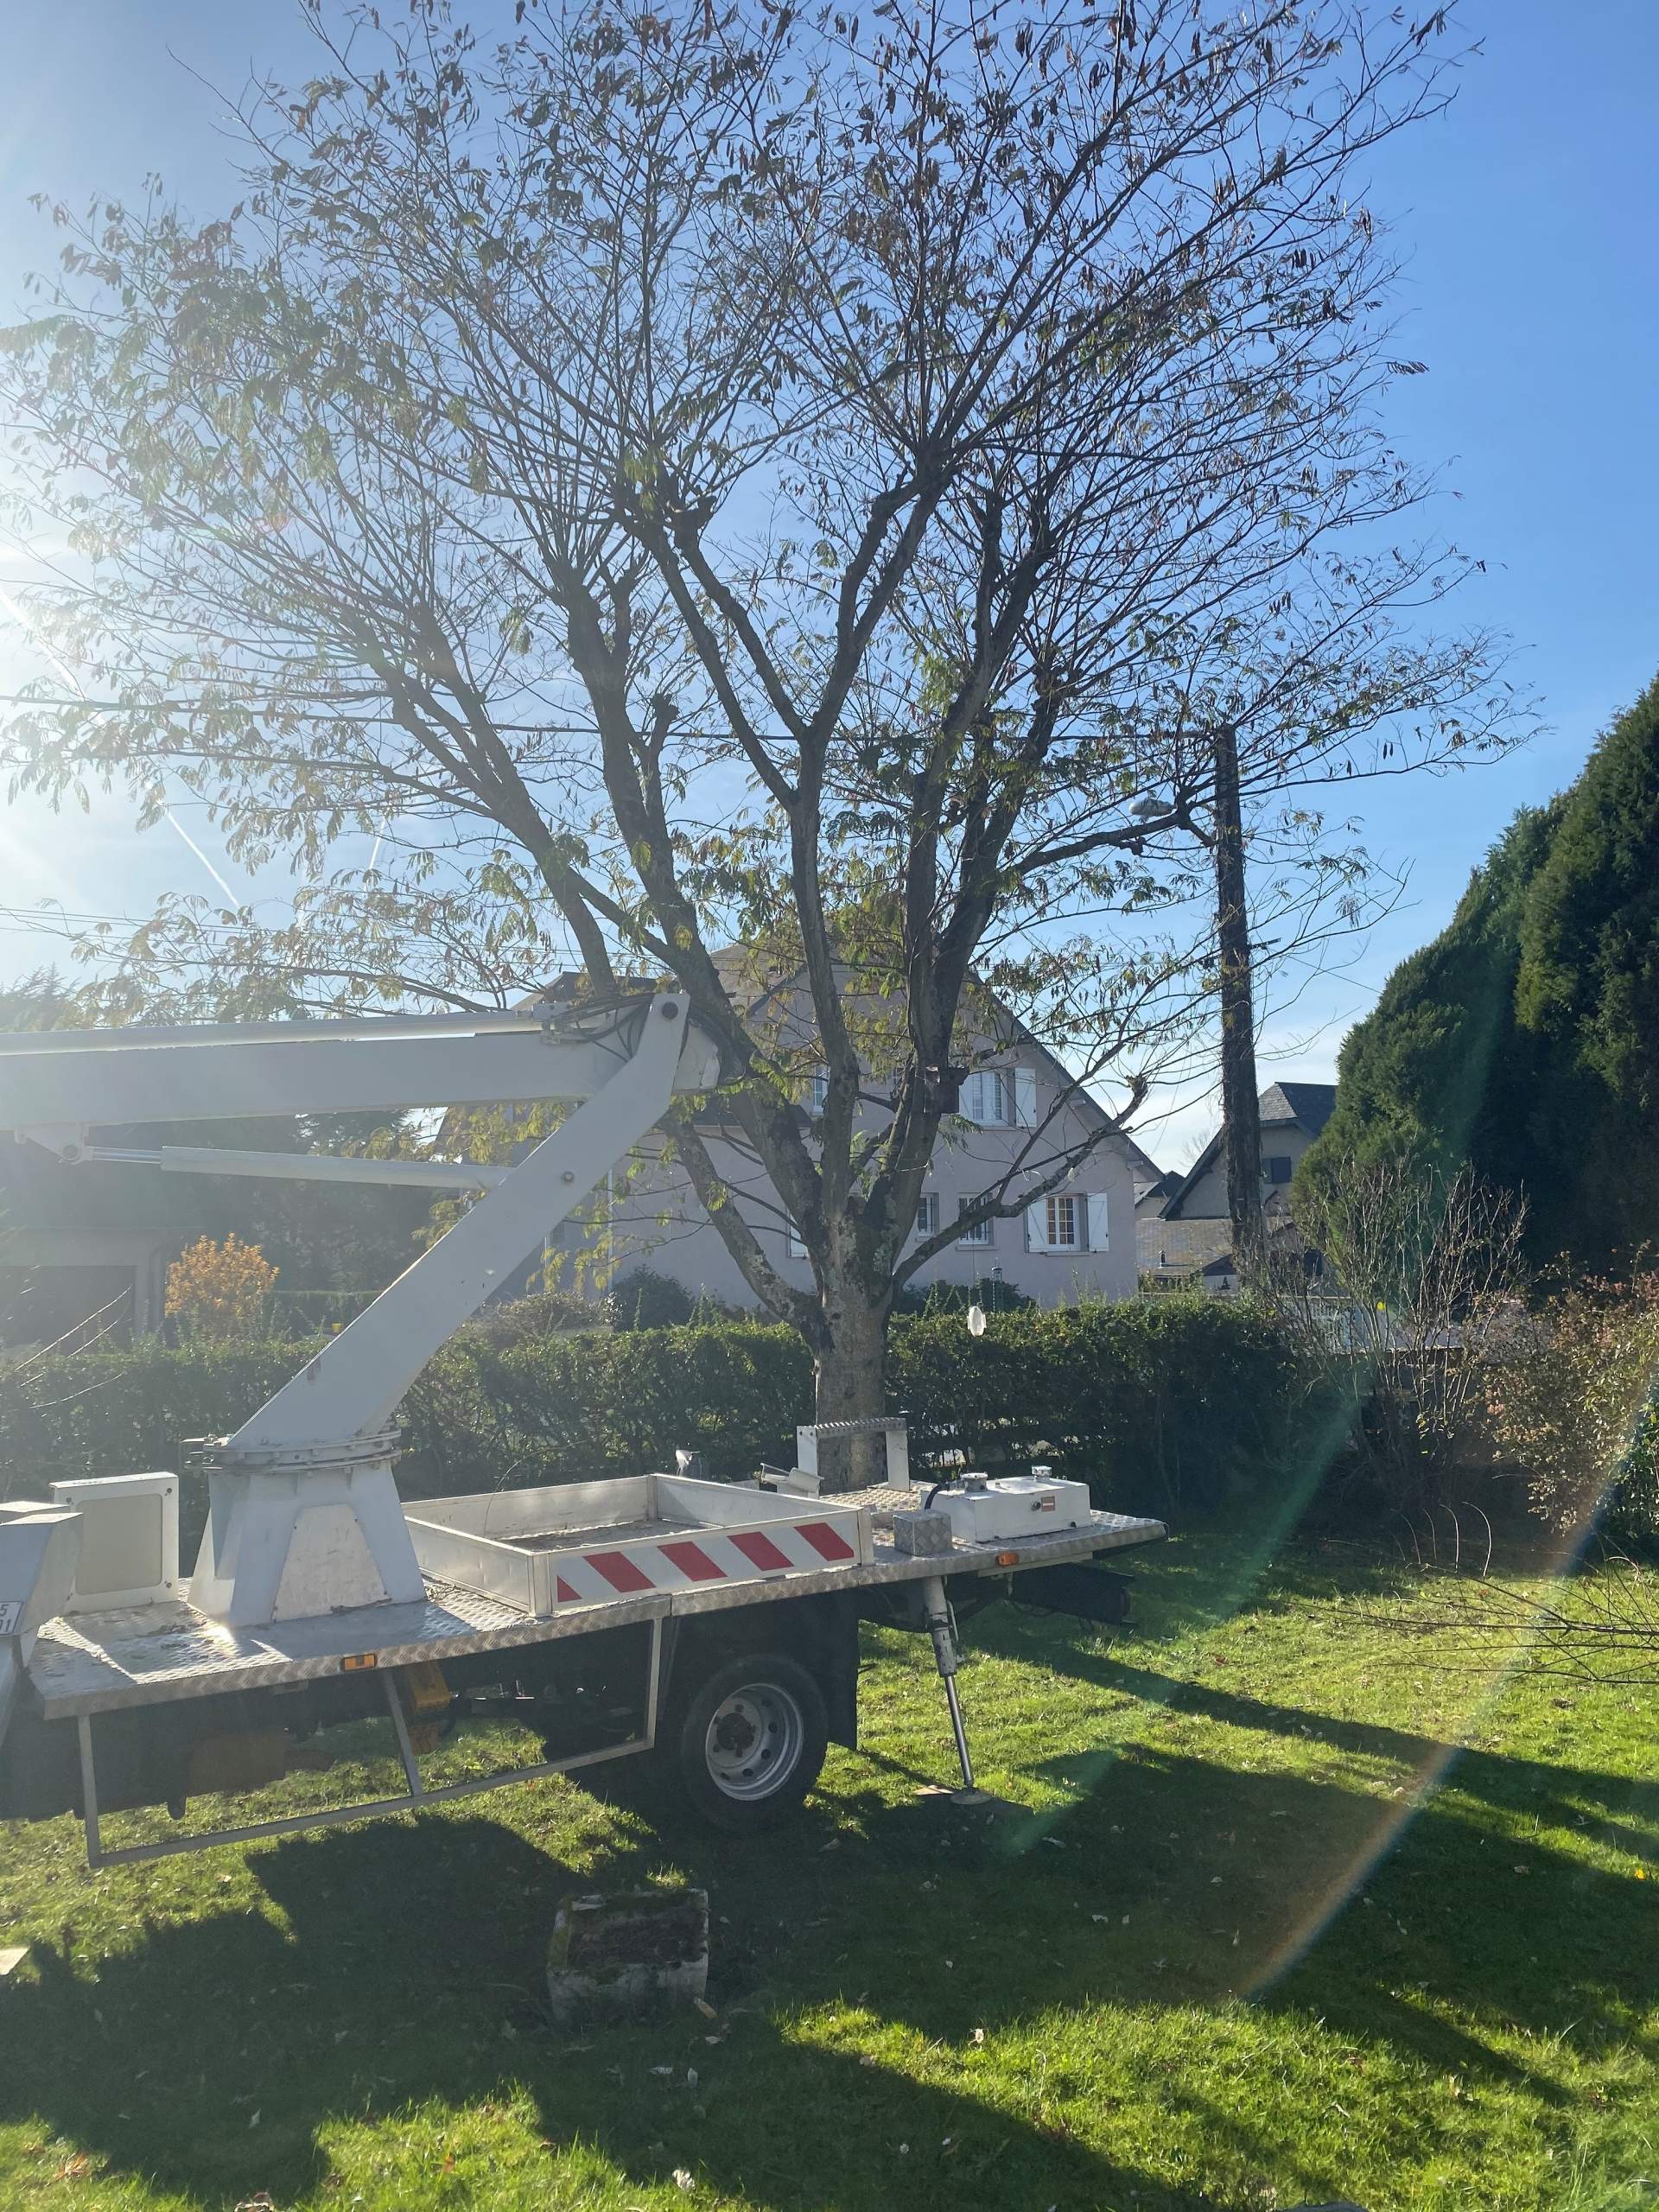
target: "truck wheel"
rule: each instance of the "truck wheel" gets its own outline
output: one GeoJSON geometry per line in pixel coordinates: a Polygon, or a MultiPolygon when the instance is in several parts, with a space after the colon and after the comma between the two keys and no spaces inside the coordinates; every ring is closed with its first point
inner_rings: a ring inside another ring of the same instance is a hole
{"type": "Polygon", "coordinates": [[[804,1666],[783,1654],[758,1652],[726,1660],[702,1681],[685,1705],[673,1743],[679,1778],[694,1808],[712,1825],[730,1834],[765,1828],[798,1806],[821,1772],[828,1739],[826,1707],[819,1686],[804,1666]]]}

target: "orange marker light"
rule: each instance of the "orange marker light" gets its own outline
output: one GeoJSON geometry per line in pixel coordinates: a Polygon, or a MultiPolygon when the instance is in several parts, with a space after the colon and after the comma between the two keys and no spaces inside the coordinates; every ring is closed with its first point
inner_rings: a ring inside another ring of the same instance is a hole
{"type": "Polygon", "coordinates": [[[345,1656],[340,1661],[340,1671],[345,1672],[373,1669],[378,1666],[378,1655],[371,1653],[345,1656]]]}

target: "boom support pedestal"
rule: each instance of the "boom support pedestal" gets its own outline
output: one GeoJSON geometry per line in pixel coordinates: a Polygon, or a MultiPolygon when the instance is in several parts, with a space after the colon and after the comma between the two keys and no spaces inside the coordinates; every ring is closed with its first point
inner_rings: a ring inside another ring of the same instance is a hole
{"type": "MultiPolygon", "coordinates": [[[[569,1118],[533,1149],[212,1455],[212,1512],[190,1597],[196,1610],[230,1626],[251,1627],[381,1602],[419,1602],[425,1589],[392,1477],[396,1408],[426,1362],[662,1116],[677,1084],[704,1086],[717,1077],[717,1061],[688,1040],[685,997],[663,993],[636,1011],[631,1038],[619,1039],[607,1071],[569,1118]]],[[[560,1088],[556,1052],[543,1057],[549,1090],[560,1088]]]]}
{"type": "Polygon", "coordinates": [[[360,1452],[285,1455],[283,1463],[263,1465],[224,1454],[209,1465],[210,1510],[191,1585],[191,1602],[198,1611],[230,1627],[256,1626],[372,1604],[421,1602],[425,1587],[393,1478],[394,1430],[363,1440],[360,1452]]]}

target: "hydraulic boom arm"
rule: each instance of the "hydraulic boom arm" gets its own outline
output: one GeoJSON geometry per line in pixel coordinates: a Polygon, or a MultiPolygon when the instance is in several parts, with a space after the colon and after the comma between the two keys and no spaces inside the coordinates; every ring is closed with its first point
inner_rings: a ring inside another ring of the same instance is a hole
{"type": "MultiPolygon", "coordinates": [[[[393,1411],[432,1355],[658,1122],[676,1091],[709,1090],[719,1083],[718,1047],[689,1020],[684,995],[664,994],[554,1029],[533,1014],[171,1030],[61,1033],[0,1038],[0,1128],[42,1143],[65,1161],[111,1156],[88,1141],[94,1128],[134,1122],[582,1097],[585,1103],[516,1166],[493,1179],[486,1194],[216,1451],[211,1518],[191,1591],[195,1606],[239,1626],[385,1598],[414,1601],[424,1592],[391,1481],[393,1411]]],[[[281,1173],[281,1156],[225,1153],[218,1172],[281,1173]]],[[[212,1154],[195,1152],[189,1166],[207,1167],[212,1154]]]]}

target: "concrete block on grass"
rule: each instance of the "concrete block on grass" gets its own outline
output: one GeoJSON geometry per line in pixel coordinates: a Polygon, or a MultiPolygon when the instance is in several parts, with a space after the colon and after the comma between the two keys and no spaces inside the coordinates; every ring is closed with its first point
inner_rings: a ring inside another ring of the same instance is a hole
{"type": "Polygon", "coordinates": [[[706,1891],[683,1888],[568,1897],[560,1903],[549,1948],[547,1974],[550,2012],[562,2025],[593,2017],[636,2014],[662,2005],[691,2002],[705,1993],[709,1962],[709,1908],[706,1891]]]}

